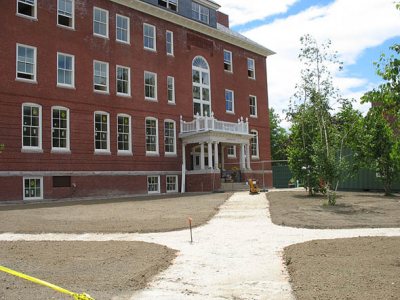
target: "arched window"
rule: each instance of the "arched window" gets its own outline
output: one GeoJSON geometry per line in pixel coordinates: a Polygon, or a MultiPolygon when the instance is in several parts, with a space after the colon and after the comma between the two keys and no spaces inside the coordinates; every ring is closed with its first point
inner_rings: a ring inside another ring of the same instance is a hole
{"type": "Polygon", "coordinates": [[[193,110],[195,116],[198,113],[201,116],[210,115],[211,111],[211,98],[210,79],[210,75],[209,66],[206,60],[202,56],[198,56],[194,58],[192,65],[192,78],[193,88],[192,86],[193,94],[193,110]]]}

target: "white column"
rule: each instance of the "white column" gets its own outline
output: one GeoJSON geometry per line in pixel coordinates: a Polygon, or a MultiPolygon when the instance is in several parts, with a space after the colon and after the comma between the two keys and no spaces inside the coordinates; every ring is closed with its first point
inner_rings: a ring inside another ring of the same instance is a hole
{"type": "Polygon", "coordinates": [[[248,142],[246,145],[246,168],[249,170],[251,170],[251,166],[250,162],[251,154],[250,144],[248,142]]]}
{"type": "Polygon", "coordinates": [[[186,144],[182,143],[182,169],[183,167],[186,171],[186,144]]]}
{"type": "Polygon", "coordinates": [[[214,145],[214,169],[216,170],[220,169],[218,167],[219,163],[218,152],[218,142],[215,142],[214,145]]]}
{"type": "Polygon", "coordinates": [[[225,157],[224,159],[225,149],[225,145],[224,147],[221,143],[221,168],[222,170],[226,169],[224,167],[224,163],[225,157]]]}
{"type": "Polygon", "coordinates": [[[206,143],[208,144],[208,168],[211,169],[213,168],[212,161],[213,163],[212,147],[212,143],[210,142],[206,143]]]}
{"type": "Polygon", "coordinates": [[[182,143],[182,168],[181,185],[181,193],[185,193],[185,189],[186,165],[186,144],[182,143]]]}
{"type": "Polygon", "coordinates": [[[241,144],[240,162],[240,169],[243,170],[245,169],[245,144],[241,144]]]}
{"type": "Polygon", "coordinates": [[[205,169],[205,160],[204,147],[204,143],[200,143],[200,169],[203,170],[205,169]]]}

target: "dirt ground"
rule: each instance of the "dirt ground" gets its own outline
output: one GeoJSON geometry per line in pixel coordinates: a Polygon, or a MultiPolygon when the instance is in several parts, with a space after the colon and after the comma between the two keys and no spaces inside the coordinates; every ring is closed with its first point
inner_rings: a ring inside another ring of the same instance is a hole
{"type": "Polygon", "coordinates": [[[365,237],[359,238],[327,240],[318,240],[290,246],[285,249],[285,259],[290,276],[292,288],[297,300],[319,299],[317,300],[340,299],[365,300],[370,299],[400,299],[400,237],[365,237]]]}
{"type": "Polygon", "coordinates": [[[331,206],[323,205],[326,199],[322,196],[309,197],[305,191],[290,191],[286,192],[271,192],[266,195],[270,203],[270,211],[272,222],[278,225],[294,227],[317,228],[381,228],[400,227],[400,196],[387,197],[377,193],[355,192],[339,192],[336,206],[331,206]]]}
{"type": "Polygon", "coordinates": [[[219,206],[227,200],[231,194],[225,193],[214,193],[180,197],[149,197],[126,199],[117,199],[105,201],[92,201],[86,200],[82,201],[47,203],[36,203],[4,206],[0,206],[0,232],[27,233],[80,233],[91,232],[114,233],[152,232],[169,231],[188,228],[188,216],[193,219],[193,226],[197,226],[205,223],[213,217],[218,211],[219,206]]]}

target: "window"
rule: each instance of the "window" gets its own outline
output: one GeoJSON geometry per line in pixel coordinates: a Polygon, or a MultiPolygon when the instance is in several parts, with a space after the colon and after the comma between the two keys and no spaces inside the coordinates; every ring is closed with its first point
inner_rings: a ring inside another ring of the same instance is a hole
{"type": "Polygon", "coordinates": [[[23,114],[22,121],[22,143],[23,149],[34,150],[41,150],[42,146],[42,135],[41,128],[42,124],[41,115],[41,106],[35,104],[31,104],[27,103],[22,105],[22,116],[23,114]]]}
{"type": "Polygon", "coordinates": [[[126,96],[130,96],[131,92],[130,85],[130,67],[116,66],[116,81],[117,95],[126,96]]]}
{"type": "Polygon", "coordinates": [[[174,49],[173,32],[169,31],[166,31],[166,46],[167,54],[170,55],[174,55],[174,49]]]}
{"type": "Polygon", "coordinates": [[[36,0],[17,0],[17,14],[20,15],[32,18],[36,18],[37,4],[36,0]]]}
{"type": "Polygon", "coordinates": [[[167,79],[167,95],[168,103],[175,103],[175,90],[174,77],[168,76],[167,79]]]}
{"type": "Polygon", "coordinates": [[[93,32],[95,36],[99,36],[101,37],[108,38],[108,11],[100,8],[94,7],[93,14],[93,32]]]}
{"type": "Polygon", "coordinates": [[[158,120],[154,118],[146,118],[145,123],[146,146],[146,154],[158,154],[159,152],[158,137],[158,120]]]}
{"type": "Polygon", "coordinates": [[[61,53],[57,53],[57,85],[59,86],[74,87],[74,56],[66,54],[61,53]]]}
{"type": "Polygon", "coordinates": [[[157,74],[145,71],[144,76],[145,95],[145,99],[150,100],[157,100],[157,74]]]}
{"type": "Polygon", "coordinates": [[[74,28],[74,0],[58,0],[57,20],[57,24],[63,26],[70,28],[74,28]]]}
{"type": "Polygon", "coordinates": [[[127,17],[116,14],[116,40],[120,42],[129,44],[130,42],[130,19],[127,17]]]}
{"type": "Polygon", "coordinates": [[[176,136],[175,125],[175,121],[171,120],[165,120],[164,125],[164,140],[165,154],[168,155],[175,155],[176,153],[176,136]]]}
{"type": "Polygon", "coordinates": [[[130,130],[131,126],[131,117],[128,115],[119,114],[117,117],[118,142],[118,153],[126,153],[130,154],[132,153],[131,146],[131,134],[130,130]]]}
{"type": "Polygon", "coordinates": [[[166,191],[167,193],[172,192],[178,192],[178,176],[176,175],[167,175],[166,178],[166,191]]]}
{"type": "Polygon", "coordinates": [[[235,158],[236,156],[236,146],[232,145],[230,146],[228,146],[227,151],[228,158],[235,158]]]}
{"type": "Polygon", "coordinates": [[[23,200],[34,200],[43,199],[43,192],[42,194],[43,188],[43,178],[41,177],[24,177],[23,180],[23,189],[24,191],[23,200]]]}
{"type": "Polygon", "coordinates": [[[255,130],[251,130],[251,132],[250,133],[254,136],[251,139],[251,154],[252,158],[258,159],[259,157],[259,153],[258,136],[258,132],[255,130]]]}
{"type": "Polygon", "coordinates": [[[150,50],[156,51],[156,39],[155,30],[156,32],[155,26],[147,24],[144,24],[143,27],[143,38],[144,48],[150,50]]]}
{"type": "Polygon", "coordinates": [[[250,95],[249,98],[250,115],[252,117],[257,117],[257,100],[256,96],[254,96],[250,95]]]}
{"type": "Polygon", "coordinates": [[[199,114],[201,117],[206,115],[210,116],[211,108],[210,82],[210,76],[209,67],[207,61],[199,56],[194,58],[192,65],[192,89],[193,103],[194,107],[193,109],[194,115],[199,114]]]}
{"type": "Polygon", "coordinates": [[[110,150],[109,146],[110,144],[109,142],[110,138],[109,134],[110,130],[109,131],[110,126],[109,121],[109,114],[104,112],[95,112],[94,117],[95,120],[94,125],[94,132],[95,152],[109,152],[110,150]]]}
{"type": "Polygon", "coordinates": [[[35,82],[36,80],[36,49],[37,48],[25,45],[17,44],[17,48],[16,73],[16,78],[18,79],[35,82]]]}
{"type": "Polygon", "coordinates": [[[158,176],[148,176],[147,179],[147,186],[148,192],[149,194],[154,193],[160,193],[160,184],[159,186],[160,177],[158,176]]]}
{"type": "Polygon", "coordinates": [[[108,63],[103,62],[99,61],[94,61],[93,66],[93,71],[94,79],[93,77],[94,90],[100,92],[108,92],[109,90],[109,80],[108,63]]]}
{"type": "Polygon", "coordinates": [[[192,3],[192,18],[196,20],[200,21],[204,23],[209,24],[209,9],[197,3],[193,2],[192,3]]]}
{"type": "Polygon", "coordinates": [[[227,113],[234,113],[234,92],[230,90],[225,90],[225,94],[226,110],[227,113]]]}
{"type": "Polygon", "coordinates": [[[247,59],[248,71],[248,77],[252,79],[255,79],[255,63],[254,59],[249,58],[247,59]]]}
{"type": "Polygon", "coordinates": [[[224,50],[224,70],[229,72],[233,72],[232,57],[232,52],[230,51],[224,50]]]}
{"type": "Polygon", "coordinates": [[[68,151],[70,147],[69,146],[69,109],[62,107],[53,107],[52,110],[52,150],[64,150],[68,151]]]}
{"type": "Polygon", "coordinates": [[[53,181],[53,187],[71,187],[71,176],[54,176],[52,177],[53,181]]]}
{"type": "Polygon", "coordinates": [[[158,4],[161,6],[168,8],[174,11],[177,11],[178,1],[179,0],[158,0],[158,4]]]}

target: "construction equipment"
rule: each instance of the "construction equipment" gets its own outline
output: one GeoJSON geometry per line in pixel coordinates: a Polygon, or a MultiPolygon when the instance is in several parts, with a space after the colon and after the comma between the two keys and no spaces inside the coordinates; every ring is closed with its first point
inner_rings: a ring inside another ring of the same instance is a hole
{"type": "Polygon", "coordinates": [[[254,179],[248,179],[248,182],[250,190],[250,194],[257,194],[261,191],[260,190],[257,186],[256,183],[257,182],[252,180],[254,179]]]}

